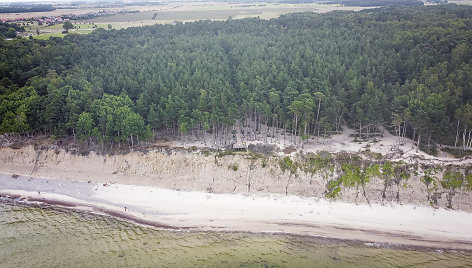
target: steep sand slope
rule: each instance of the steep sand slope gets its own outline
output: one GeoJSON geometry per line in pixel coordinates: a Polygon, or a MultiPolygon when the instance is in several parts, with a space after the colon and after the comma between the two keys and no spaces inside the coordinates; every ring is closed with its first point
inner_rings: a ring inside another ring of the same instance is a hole
{"type": "MultiPolygon", "coordinates": [[[[19,175],[70,180],[109,183],[115,182],[122,184],[157,187],[183,191],[202,191],[216,193],[232,193],[261,194],[274,193],[319,198],[324,198],[328,180],[341,174],[335,174],[327,176],[322,173],[306,173],[299,168],[295,174],[281,169],[280,159],[286,155],[276,155],[264,158],[255,158],[250,155],[228,155],[219,157],[214,153],[180,149],[170,149],[145,152],[132,152],[122,155],[105,155],[92,152],[86,156],[71,154],[62,149],[36,150],[30,145],[20,149],[0,148],[0,172],[19,175]]],[[[373,178],[366,186],[366,197],[372,203],[397,203],[396,194],[398,189],[400,197],[400,203],[407,204],[429,206],[427,190],[419,175],[414,175],[418,170],[412,163],[412,176],[401,188],[391,184],[386,190],[386,199],[381,194],[385,183],[379,178],[373,178]]],[[[472,211],[472,194],[459,189],[453,198],[453,209],[472,211]]],[[[367,203],[366,199],[356,188],[343,188],[340,200],[345,202],[360,203],[367,203]]],[[[446,207],[446,191],[438,185],[438,207],[446,207]]],[[[406,158],[405,162],[411,162],[441,165],[446,164],[426,159],[406,158]]],[[[446,163],[460,168],[468,164],[468,160],[454,160],[446,163]]],[[[297,160],[303,157],[292,154],[290,159],[297,160]]]]}

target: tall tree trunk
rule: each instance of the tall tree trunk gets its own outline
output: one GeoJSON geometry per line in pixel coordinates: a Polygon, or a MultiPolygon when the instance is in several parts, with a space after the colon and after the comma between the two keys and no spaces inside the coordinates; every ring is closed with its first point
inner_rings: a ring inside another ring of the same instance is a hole
{"type": "Polygon", "coordinates": [[[396,125],[396,129],[398,126],[398,142],[400,146],[401,140],[401,122],[397,127],[396,125]]]}
{"type": "Polygon", "coordinates": [[[319,137],[320,131],[319,120],[320,106],[321,102],[321,98],[320,97],[318,104],[317,115],[315,125],[316,128],[318,129],[317,134],[319,137]]]}
{"type": "Polygon", "coordinates": [[[419,133],[418,136],[417,145],[416,152],[417,154],[419,149],[420,143],[421,133],[419,133]]]}
{"type": "Polygon", "coordinates": [[[428,140],[427,144],[428,152],[430,151],[430,143],[432,132],[430,131],[429,133],[428,140]]]}
{"type": "Polygon", "coordinates": [[[371,124],[367,125],[367,142],[369,140],[370,136],[370,125],[371,124]]]}
{"type": "Polygon", "coordinates": [[[272,118],[272,138],[276,137],[275,136],[276,120],[274,115],[272,118]]]}
{"type": "Polygon", "coordinates": [[[306,116],[305,117],[304,133],[304,136],[306,136],[307,130],[307,126],[308,124],[306,116]]]}
{"type": "Polygon", "coordinates": [[[286,128],[287,130],[285,123],[284,124],[284,129],[283,127],[284,135],[284,139],[283,137],[284,141],[284,146],[286,143],[286,128]]]}
{"type": "Polygon", "coordinates": [[[257,119],[256,121],[257,115],[257,107],[255,104],[254,109],[254,114],[253,112],[254,116],[254,120],[253,118],[254,122],[254,127],[253,131],[254,130],[253,132],[257,131],[257,119]]]}
{"type": "Polygon", "coordinates": [[[459,132],[459,121],[460,123],[459,119],[457,122],[456,131],[455,144],[454,146],[456,149],[458,140],[459,132]]]}
{"type": "Polygon", "coordinates": [[[471,134],[472,130],[469,130],[468,138],[467,147],[470,148],[471,146],[471,141],[472,143],[471,138],[471,134]]]}
{"type": "Polygon", "coordinates": [[[335,119],[335,128],[336,134],[338,131],[339,123],[338,118],[337,116],[335,119]]]}
{"type": "Polygon", "coordinates": [[[363,140],[362,139],[362,121],[359,121],[359,141],[363,140]]]}
{"type": "Polygon", "coordinates": [[[467,128],[465,127],[462,135],[463,143],[463,150],[465,150],[466,146],[466,136],[467,128]]]}
{"type": "Polygon", "coordinates": [[[402,145],[405,141],[406,129],[407,128],[406,123],[406,121],[403,122],[403,126],[402,141],[402,145]]]}

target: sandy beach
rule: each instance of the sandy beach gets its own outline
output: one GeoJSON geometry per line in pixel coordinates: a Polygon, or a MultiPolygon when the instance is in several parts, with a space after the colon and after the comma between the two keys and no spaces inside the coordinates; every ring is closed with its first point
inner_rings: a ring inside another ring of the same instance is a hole
{"type": "Polygon", "coordinates": [[[113,216],[138,223],[152,226],[192,231],[249,232],[284,233],[296,235],[325,237],[338,239],[418,247],[472,250],[472,232],[470,225],[472,214],[462,211],[456,211],[408,205],[379,205],[355,204],[340,202],[331,202],[326,200],[274,194],[261,195],[215,194],[195,191],[189,192],[178,191],[146,186],[137,186],[118,184],[106,184],[95,182],[83,182],[59,179],[18,177],[14,178],[9,174],[0,174],[0,195],[11,197],[18,201],[26,200],[113,216]]]}

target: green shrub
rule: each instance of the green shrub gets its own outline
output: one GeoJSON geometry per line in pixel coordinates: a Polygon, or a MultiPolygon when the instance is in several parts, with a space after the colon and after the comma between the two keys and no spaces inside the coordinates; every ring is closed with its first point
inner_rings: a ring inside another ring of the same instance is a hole
{"type": "Polygon", "coordinates": [[[261,162],[262,169],[263,167],[264,169],[267,165],[267,159],[265,158],[263,158],[261,162]]]}
{"type": "Polygon", "coordinates": [[[230,164],[228,167],[228,168],[234,170],[232,171],[237,171],[238,169],[238,165],[233,163],[234,164],[230,164]]]}
{"type": "Polygon", "coordinates": [[[327,198],[334,199],[340,196],[341,192],[341,184],[342,180],[340,179],[331,179],[333,180],[329,180],[327,184],[326,189],[325,195],[327,198]]]}
{"type": "Polygon", "coordinates": [[[472,191],[472,174],[468,174],[465,178],[466,182],[467,182],[466,186],[465,186],[468,191],[472,191]]]}
{"type": "Polygon", "coordinates": [[[309,154],[305,160],[302,167],[305,172],[314,174],[315,173],[319,172],[322,170],[334,167],[333,161],[331,155],[331,154],[325,152],[321,152],[317,154],[309,154]]]}
{"type": "Polygon", "coordinates": [[[281,159],[279,163],[280,165],[281,170],[284,172],[288,169],[290,172],[295,173],[297,168],[297,166],[295,162],[291,160],[292,159],[288,156],[287,156],[282,159],[281,159]]]}
{"type": "Polygon", "coordinates": [[[446,189],[452,190],[459,189],[462,185],[464,180],[464,176],[461,172],[455,171],[447,170],[443,175],[442,181],[440,182],[442,187],[446,189]]]}

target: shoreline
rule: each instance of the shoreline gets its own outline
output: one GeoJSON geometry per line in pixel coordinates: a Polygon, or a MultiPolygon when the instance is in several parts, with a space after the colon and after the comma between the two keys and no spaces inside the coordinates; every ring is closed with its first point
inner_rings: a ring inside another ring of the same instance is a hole
{"type": "Polygon", "coordinates": [[[375,248],[382,248],[408,250],[423,251],[434,251],[441,252],[445,251],[467,253],[472,253],[472,249],[465,249],[442,247],[414,245],[398,244],[394,244],[386,242],[372,242],[361,240],[357,240],[345,238],[334,238],[325,236],[309,235],[303,235],[295,233],[285,232],[243,231],[213,230],[204,230],[185,228],[180,228],[164,225],[154,222],[147,221],[118,212],[99,208],[93,208],[97,210],[88,210],[77,208],[78,204],[46,199],[41,201],[30,199],[27,201],[23,200],[15,201],[14,199],[22,197],[13,195],[12,197],[4,193],[0,193],[0,203],[7,203],[8,205],[30,207],[45,209],[49,209],[57,211],[69,213],[74,212],[95,215],[103,217],[109,217],[117,220],[136,225],[163,231],[176,232],[201,233],[244,234],[286,236],[301,238],[312,239],[329,242],[335,244],[339,243],[353,245],[363,246],[375,248]]]}
{"type": "Polygon", "coordinates": [[[339,202],[330,202],[323,199],[305,198],[272,194],[265,195],[217,194],[198,192],[185,192],[163,189],[155,187],[114,184],[104,186],[100,183],[90,183],[59,179],[18,177],[9,179],[6,174],[0,174],[0,196],[10,196],[10,200],[22,198],[26,201],[53,207],[58,207],[105,215],[138,224],[168,230],[176,230],[196,232],[217,232],[262,233],[311,237],[358,243],[370,243],[396,247],[435,250],[455,250],[472,251],[472,231],[466,223],[472,222],[472,213],[406,205],[383,206],[375,204],[371,206],[363,204],[358,205],[339,202]]]}

